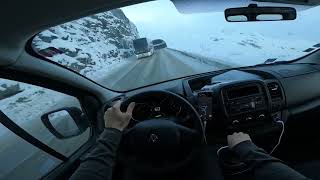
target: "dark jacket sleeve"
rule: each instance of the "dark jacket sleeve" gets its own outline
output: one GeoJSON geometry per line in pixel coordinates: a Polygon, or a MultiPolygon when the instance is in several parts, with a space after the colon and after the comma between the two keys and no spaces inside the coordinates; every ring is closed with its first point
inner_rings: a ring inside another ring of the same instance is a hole
{"type": "Polygon", "coordinates": [[[114,162],[116,156],[116,152],[120,143],[121,138],[122,134],[119,130],[111,128],[106,128],[100,136],[97,141],[97,145],[84,159],[81,163],[79,167],[70,179],[73,180],[111,180],[112,178],[112,173],[114,162]]]}
{"type": "Polygon", "coordinates": [[[235,146],[233,149],[240,157],[240,159],[251,167],[253,170],[254,179],[265,180],[306,180],[307,178],[301,174],[286,165],[280,160],[271,156],[264,151],[263,149],[259,148],[254,144],[250,141],[245,141],[235,146]]]}

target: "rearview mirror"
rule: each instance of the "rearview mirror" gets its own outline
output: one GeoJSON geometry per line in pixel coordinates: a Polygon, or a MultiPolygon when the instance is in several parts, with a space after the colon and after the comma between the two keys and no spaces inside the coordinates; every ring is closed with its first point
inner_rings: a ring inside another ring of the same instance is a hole
{"type": "Polygon", "coordinates": [[[296,19],[296,9],[291,7],[258,7],[257,4],[251,4],[247,7],[233,8],[226,9],[225,12],[225,17],[228,22],[238,22],[257,21],[273,21],[288,20],[292,20],[296,19]]]}
{"type": "Polygon", "coordinates": [[[88,128],[89,124],[87,119],[83,112],[78,108],[74,107],[67,107],[69,108],[64,108],[49,112],[41,116],[41,119],[46,128],[56,137],[59,139],[65,139],[80,135],[81,134],[88,128]]]}

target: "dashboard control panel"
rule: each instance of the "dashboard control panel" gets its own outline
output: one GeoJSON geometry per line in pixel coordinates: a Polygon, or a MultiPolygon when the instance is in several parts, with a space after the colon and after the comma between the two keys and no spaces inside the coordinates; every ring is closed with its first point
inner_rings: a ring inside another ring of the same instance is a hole
{"type": "Polygon", "coordinates": [[[236,100],[227,100],[225,104],[225,105],[228,115],[233,116],[231,115],[236,115],[240,113],[251,112],[258,110],[261,110],[266,108],[266,101],[265,101],[263,96],[261,95],[256,95],[258,96],[247,97],[236,100]]]}
{"type": "Polygon", "coordinates": [[[202,120],[208,122],[208,123],[213,122],[214,118],[220,119],[224,119],[222,123],[226,126],[231,128],[255,124],[269,120],[268,98],[265,89],[262,83],[255,82],[253,83],[245,82],[242,83],[234,83],[223,85],[207,85],[203,87],[203,88],[196,92],[198,108],[199,113],[202,120]],[[219,108],[218,110],[214,108],[219,108]]]}
{"type": "Polygon", "coordinates": [[[226,135],[236,132],[244,132],[254,136],[259,136],[266,133],[271,133],[282,130],[276,121],[281,121],[286,117],[282,115],[285,107],[285,98],[283,88],[280,82],[274,77],[266,73],[262,73],[255,71],[247,71],[231,70],[220,74],[201,76],[188,79],[183,82],[184,89],[188,98],[195,105],[202,120],[209,141],[220,142],[224,142],[226,135]]]}
{"type": "Polygon", "coordinates": [[[257,83],[249,83],[251,84],[238,85],[222,88],[222,99],[224,106],[225,112],[229,122],[234,126],[244,123],[256,122],[265,120],[267,115],[268,109],[267,97],[265,91],[263,90],[263,86],[257,83]]]}

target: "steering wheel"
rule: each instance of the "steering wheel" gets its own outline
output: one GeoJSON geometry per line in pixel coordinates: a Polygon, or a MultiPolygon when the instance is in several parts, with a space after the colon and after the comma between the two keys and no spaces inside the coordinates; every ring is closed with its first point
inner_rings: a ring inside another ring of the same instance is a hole
{"type": "Polygon", "coordinates": [[[203,126],[202,122],[198,113],[192,105],[186,100],[177,94],[167,91],[147,91],[135,95],[123,101],[121,108],[122,111],[126,110],[127,106],[132,102],[140,103],[145,100],[156,97],[161,97],[170,98],[170,100],[182,106],[184,111],[187,111],[189,116],[194,117],[188,128],[183,121],[177,117],[173,116],[165,116],[148,118],[138,122],[130,121],[134,123],[134,124],[125,129],[119,153],[121,158],[119,159],[120,163],[126,164],[132,169],[139,172],[158,173],[166,173],[175,171],[180,168],[189,163],[197,153],[197,148],[206,143],[203,126]]]}

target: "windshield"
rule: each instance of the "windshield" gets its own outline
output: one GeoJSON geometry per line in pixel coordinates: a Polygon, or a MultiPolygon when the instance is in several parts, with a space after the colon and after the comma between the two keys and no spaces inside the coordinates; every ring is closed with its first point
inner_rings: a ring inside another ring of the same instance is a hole
{"type": "Polygon", "coordinates": [[[224,69],[259,64],[266,62],[283,61],[289,61],[305,55],[316,49],[317,45],[320,41],[319,31],[316,24],[320,24],[320,8],[316,7],[297,12],[297,19],[292,21],[258,22],[250,22],[232,23],[225,20],[223,10],[203,13],[181,14],[170,0],[161,0],[134,5],[90,16],[54,27],[40,33],[33,39],[33,48],[41,55],[51,60],[59,63],[91,79],[107,88],[118,91],[125,91],[169,80],[202,73],[224,69]]]}

